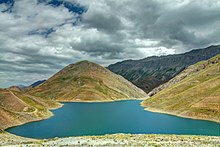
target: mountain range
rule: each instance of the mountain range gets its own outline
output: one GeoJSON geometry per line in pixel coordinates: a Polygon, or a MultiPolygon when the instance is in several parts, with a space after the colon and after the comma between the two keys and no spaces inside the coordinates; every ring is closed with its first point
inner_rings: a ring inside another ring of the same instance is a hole
{"type": "Polygon", "coordinates": [[[45,82],[47,80],[40,80],[38,81],[37,81],[31,84],[29,87],[33,88],[45,82]]]}
{"type": "Polygon", "coordinates": [[[5,129],[14,126],[33,121],[45,119],[53,115],[50,110],[61,107],[60,102],[101,102],[134,99],[147,99],[142,104],[146,109],[166,113],[187,117],[205,119],[219,122],[220,114],[219,110],[220,82],[220,55],[214,56],[220,53],[220,46],[211,46],[207,48],[195,50],[182,54],[157,57],[150,57],[140,60],[133,60],[125,61],[111,65],[107,69],[95,63],[87,61],[83,61],[68,65],[47,80],[38,81],[29,86],[24,88],[15,86],[5,89],[0,89],[0,129],[5,129]],[[203,60],[208,58],[209,60],[190,65],[195,62],[203,60]],[[149,94],[153,96],[149,99],[147,94],[145,94],[151,90],[149,94]],[[108,69],[120,74],[119,76],[108,69]],[[160,87],[153,88],[158,85],[160,87]],[[139,85],[142,89],[138,88],[139,85]]]}
{"type": "Polygon", "coordinates": [[[160,85],[168,81],[172,78],[174,77],[182,71],[187,67],[200,61],[206,60],[213,57],[218,54],[220,54],[220,45],[215,45],[217,46],[212,46],[202,49],[196,49],[186,53],[163,56],[158,57],[156,56],[146,58],[139,60],[127,60],[113,64],[109,65],[107,68],[113,72],[122,76],[126,79],[131,82],[135,85],[143,90],[147,93],[148,93],[155,88],[160,85]]]}

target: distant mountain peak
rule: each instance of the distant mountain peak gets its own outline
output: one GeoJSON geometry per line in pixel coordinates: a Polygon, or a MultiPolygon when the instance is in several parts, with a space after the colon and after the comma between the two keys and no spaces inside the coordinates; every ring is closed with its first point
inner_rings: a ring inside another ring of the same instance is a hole
{"type": "Polygon", "coordinates": [[[35,87],[41,84],[47,80],[40,80],[38,81],[37,81],[31,84],[30,87],[34,88],[35,87]]]}

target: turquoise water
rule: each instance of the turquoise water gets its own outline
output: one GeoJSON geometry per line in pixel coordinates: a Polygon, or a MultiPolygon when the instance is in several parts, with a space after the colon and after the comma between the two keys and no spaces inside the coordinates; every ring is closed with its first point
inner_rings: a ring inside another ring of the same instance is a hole
{"type": "Polygon", "coordinates": [[[140,105],[140,101],[117,101],[119,102],[95,103],[64,103],[64,106],[62,108],[52,111],[56,115],[46,120],[43,120],[38,122],[34,122],[8,129],[7,131],[18,135],[27,137],[36,138],[41,138],[64,137],[70,136],[93,135],[98,135],[118,133],[126,133],[141,134],[145,133],[150,134],[150,133],[159,134],[180,134],[203,135],[215,135],[220,136],[220,124],[218,123],[208,121],[196,120],[184,118],[163,114],[146,111],[140,105]]]}

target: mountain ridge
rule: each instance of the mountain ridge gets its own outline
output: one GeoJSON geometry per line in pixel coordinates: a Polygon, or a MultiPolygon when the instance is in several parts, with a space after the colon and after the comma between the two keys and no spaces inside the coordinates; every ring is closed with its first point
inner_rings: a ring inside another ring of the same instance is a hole
{"type": "Polygon", "coordinates": [[[113,72],[122,76],[126,79],[133,83],[135,85],[143,90],[147,93],[148,93],[155,88],[160,85],[168,81],[189,66],[203,60],[206,60],[218,54],[220,54],[220,46],[218,45],[214,46],[214,45],[206,48],[200,49],[196,49],[186,53],[163,56],[153,56],[138,60],[127,60],[123,61],[113,64],[109,65],[107,68],[113,72]]]}
{"type": "Polygon", "coordinates": [[[41,84],[47,80],[39,80],[35,82],[28,86],[28,87],[33,88],[41,84]]]}
{"type": "Polygon", "coordinates": [[[176,76],[167,82],[157,87],[150,92],[149,95],[152,96],[161,91],[164,89],[166,89],[177,83],[191,75],[197,73],[211,65],[217,63],[215,62],[220,62],[220,58],[219,57],[220,55],[218,55],[208,60],[202,61],[199,62],[193,65],[191,65],[181,72],[176,76]]]}

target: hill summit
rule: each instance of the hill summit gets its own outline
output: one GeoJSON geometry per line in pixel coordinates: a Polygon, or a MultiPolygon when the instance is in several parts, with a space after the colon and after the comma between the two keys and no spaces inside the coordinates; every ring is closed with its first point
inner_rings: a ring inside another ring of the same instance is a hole
{"type": "Polygon", "coordinates": [[[107,69],[95,63],[87,61],[82,61],[74,64],[71,64],[67,66],[50,78],[42,84],[32,89],[28,92],[29,94],[45,98],[54,99],[60,101],[110,101],[126,99],[130,99],[147,97],[147,94],[122,77],[113,73],[107,69]]]}

